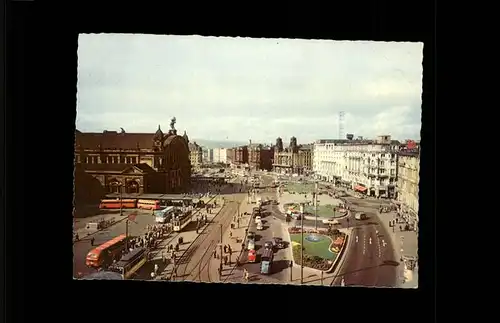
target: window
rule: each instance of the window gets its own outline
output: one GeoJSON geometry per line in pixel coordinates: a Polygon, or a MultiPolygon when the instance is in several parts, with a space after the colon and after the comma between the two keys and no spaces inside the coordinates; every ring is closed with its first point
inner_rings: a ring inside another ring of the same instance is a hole
{"type": "Polygon", "coordinates": [[[97,164],[99,163],[98,156],[93,156],[92,159],[92,163],[97,164]]]}
{"type": "Polygon", "coordinates": [[[120,156],[119,159],[120,157],[120,163],[125,163],[125,159],[126,160],[124,156],[120,156]]]}
{"type": "Polygon", "coordinates": [[[128,164],[132,163],[131,158],[132,157],[126,157],[126,163],[128,164]]]}
{"type": "Polygon", "coordinates": [[[118,157],[117,156],[113,156],[112,159],[112,163],[117,164],[118,162],[118,157]]]}
{"type": "Polygon", "coordinates": [[[137,164],[137,157],[132,157],[132,164],[137,164]]]}

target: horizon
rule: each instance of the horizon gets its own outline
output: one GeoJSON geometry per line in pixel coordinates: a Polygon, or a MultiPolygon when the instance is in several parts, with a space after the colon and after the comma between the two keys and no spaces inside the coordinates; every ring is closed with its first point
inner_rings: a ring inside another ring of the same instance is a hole
{"type": "Polygon", "coordinates": [[[218,37],[106,34],[80,34],[78,52],[77,116],[76,125],[81,132],[96,132],[124,128],[126,132],[155,132],[159,122],[167,131],[170,118],[176,117],[178,134],[186,131],[189,137],[213,141],[273,143],[280,136],[286,143],[293,135],[302,144],[325,138],[339,139],[339,111],[345,112],[343,140],[347,132],[368,138],[389,134],[396,140],[420,139],[423,43],[347,41],[289,39],[262,39],[218,37]]]}

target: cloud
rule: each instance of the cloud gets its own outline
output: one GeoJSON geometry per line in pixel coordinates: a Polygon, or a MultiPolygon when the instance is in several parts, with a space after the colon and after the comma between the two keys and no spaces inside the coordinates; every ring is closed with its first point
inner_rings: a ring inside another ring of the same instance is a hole
{"type": "Polygon", "coordinates": [[[338,134],[338,112],[345,111],[344,131],[371,137],[382,134],[389,134],[400,139],[411,138],[419,139],[422,78],[422,43],[342,42],[310,40],[233,38],[217,37],[103,34],[94,35],[81,34],[79,40],[78,59],[77,128],[83,131],[99,131],[124,128],[129,132],[154,132],[160,123],[166,130],[171,117],[176,116],[178,130],[186,130],[191,138],[244,141],[251,139],[255,142],[272,142],[279,136],[285,139],[295,135],[302,144],[320,138],[336,138],[338,134]]]}

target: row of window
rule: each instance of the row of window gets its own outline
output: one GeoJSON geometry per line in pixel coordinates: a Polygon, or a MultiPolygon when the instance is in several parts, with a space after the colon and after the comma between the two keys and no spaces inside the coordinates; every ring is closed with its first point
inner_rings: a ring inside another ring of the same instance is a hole
{"type": "Polygon", "coordinates": [[[87,156],[83,158],[82,159],[79,155],[75,158],[77,159],[77,163],[96,164],[100,163],[107,164],[115,164],[119,163],[132,164],[136,164],[138,163],[138,159],[137,157],[111,156],[107,156],[103,158],[99,158],[99,156],[87,156]]]}

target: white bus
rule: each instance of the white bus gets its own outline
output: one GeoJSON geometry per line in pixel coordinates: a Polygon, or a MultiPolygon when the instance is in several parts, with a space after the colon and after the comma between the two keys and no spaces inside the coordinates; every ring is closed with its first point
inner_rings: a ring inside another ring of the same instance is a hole
{"type": "Polygon", "coordinates": [[[169,221],[172,217],[174,215],[175,211],[176,208],[173,206],[168,206],[165,208],[160,210],[154,211],[155,218],[155,222],[158,223],[165,223],[169,221]]]}

